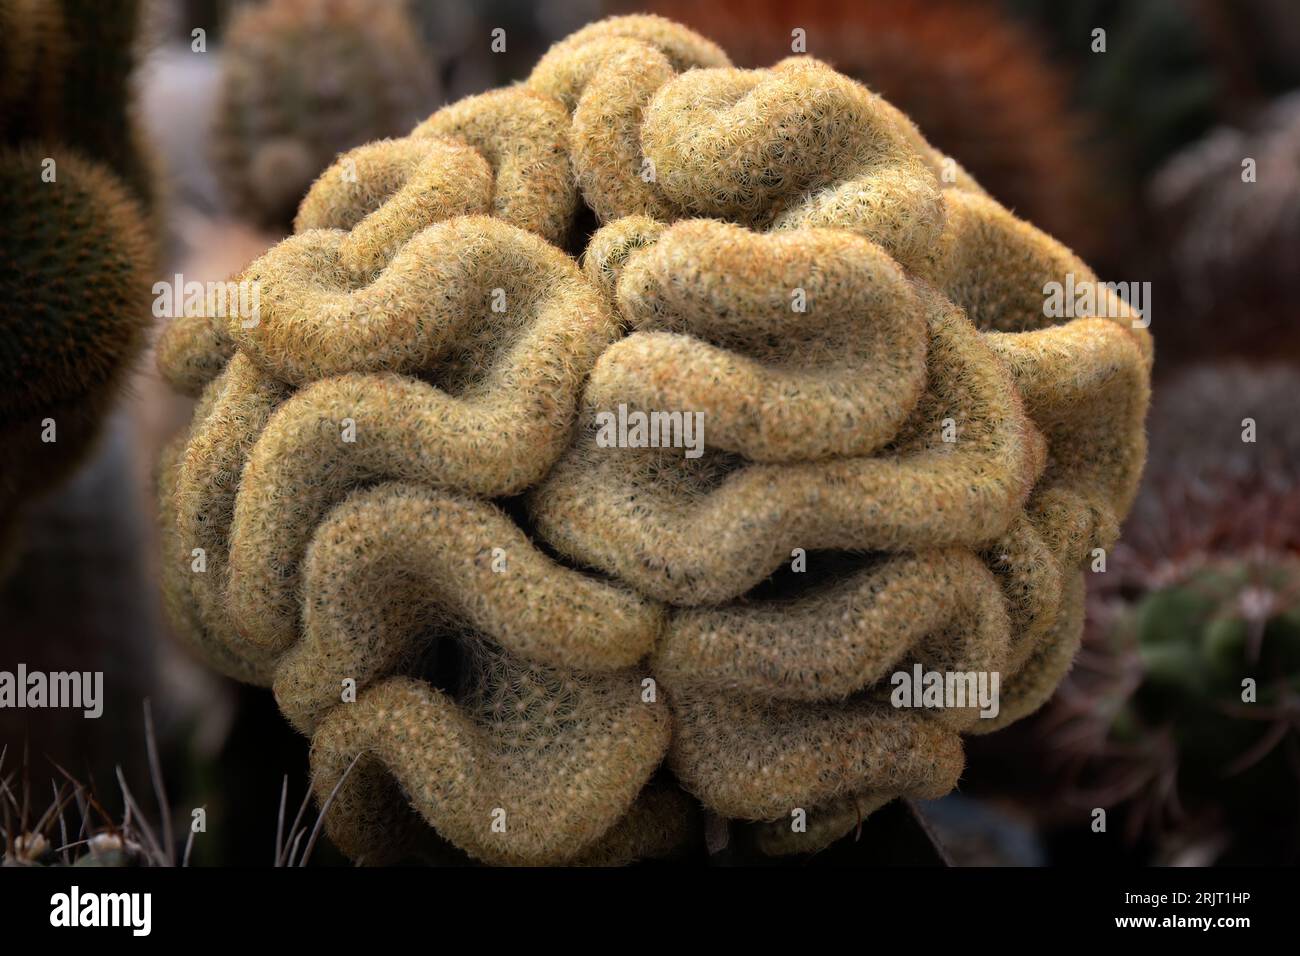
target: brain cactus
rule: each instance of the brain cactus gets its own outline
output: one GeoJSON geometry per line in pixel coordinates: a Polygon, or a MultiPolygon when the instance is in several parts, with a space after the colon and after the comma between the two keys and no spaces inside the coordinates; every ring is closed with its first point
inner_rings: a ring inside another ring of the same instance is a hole
{"type": "Polygon", "coordinates": [[[884,100],[811,58],[739,71],[713,43],[656,16],[604,20],[557,44],[525,83],[442,109],[406,136],[344,154],[303,199],[294,233],[240,276],[261,290],[258,316],[188,317],[170,325],[160,350],[163,374],[200,398],[191,432],[168,451],[162,482],[168,602],[180,630],[214,667],[273,689],[285,715],[312,738],[315,787],[322,800],[339,785],[326,825],[344,851],[372,863],[442,846],[494,863],[612,862],[669,854],[696,839],[698,807],[754,827],[757,845],[772,853],[815,851],[895,796],[945,794],[963,771],[961,734],[998,728],[1040,706],[1070,663],[1082,629],[1082,560],[1112,544],[1140,477],[1151,348],[1149,333],[1112,297],[1063,325],[1044,316],[1044,283],[1095,278],[1066,248],[1001,208],[884,100]],[[890,675],[913,669],[1001,675],[998,716],[975,707],[899,708],[891,702],[890,675]],[[703,444],[608,440],[615,411],[703,421],[703,444]],[[560,247],[578,245],[581,268],[560,247]],[[584,209],[600,227],[584,235],[584,209]]]}
{"type": "Polygon", "coordinates": [[[1137,703],[1138,709],[1152,710],[1150,698],[1168,700],[1163,717],[1174,728],[1181,751],[1196,754],[1206,750],[1211,759],[1192,761],[1193,773],[1216,763],[1227,767],[1229,758],[1213,759],[1213,751],[1243,757],[1242,734],[1251,730],[1244,721],[1235,721],[1207,734],[1204,724],[1241,710],[1241,679],[1255,667],[1265,679],[1264,704],[1278,706],[1300,677],[1300,564],[1292,561],[1267,565],[1217,561],[1188,574],[1183,580],[1146,598],[1137,607],[1134,623],[1135,635],[1147,680],[1137,703]]]}
{"type": "Polygon", "coordinates": [[[243,9],[232,22],[223,50],[223,79],[214,135],[214,156],[219,177],[235,211],[268,228],[287,225],[307,188],[338,152],[368,140],[407,132],[436,98],[432,66],[402,5],[384,0],[270,0],[266,4],[243,9]]]}
{"type": "Polygon", "coordinates": [[[139,205],[110,171],[62,146],[0,147],[0,215],[6,226],[0,242],[0,292],[5,304],[0,320],[0,375],[8,383],[0,409],[0,434],[9,450],[0,488],[0,525],[5,525],[22,498],[44,487],[81,457],[130,363],[140,351],[150,314],[150,282],[154,252],[139,205]]]}

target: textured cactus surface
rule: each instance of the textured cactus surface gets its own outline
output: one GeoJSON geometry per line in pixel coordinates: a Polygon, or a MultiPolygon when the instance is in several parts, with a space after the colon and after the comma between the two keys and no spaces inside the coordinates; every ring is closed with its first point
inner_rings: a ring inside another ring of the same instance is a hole
{"type": "Polygon", "coordinates": [[[214,157],[219,177],[235,211],[264,226],[287,226],[307,188],[341,151],[372,139],[406,133],[436,99],[432,66],[402,5],[381,0],[271,0],[264,4],[245,8],[234,18],[223,46],[223,84],[214,133],[214,157]]]}
{"type": "Polygon", "coordinates": [[[259,319],[185,317],[165,333],[161,369],[178,388],[201,394],[191,432],[168,451],[161,489],[169,608],[181,629],[213,667],[274,689],[285,715],[312,738],[315,787],[323,800],[359,753],[328,814],[329,833],[351,857],[379,863],[442,841],[491,863],[617,862],[677,852],[698,837],[698,807],[750,826],[768,853],[811,852],[852,830],[864,815],[899,795],[939,796],[963,771],[962,734],[993,730],[1039,707],[1070,664],[1082,630],[1082,562],[1113,543],[1141,476],[1151,337],[1109,292],[1091,312],[1064,321],[1044,316],[1044,283],[1096,279],[1070,251],[991,200],[886,101],[816,60],[796,57],[764,70],[734,70],[716,45],[663,19],[641,16],[598,22],[556,45],[524,84],[443,108],[403,139],[376,142],[340,157],[303,199],[294,233],[240,276],[262,290],[259,319]],[[1001,675],[1000,713],[986,720],[975,706],[905,710],[890,703],[890,674],[911,668],[1001,675]],[[701,413],[703,447],[608,447],[602,412],[701,413]],[[556,246],[579,236],[584,207],[599,223],[578,264],[556,246]]]}
{"type": "Polygon", "coordinates": [[[0,222],[0,374],[7,386],[0,404],[0,440],[8,450],[0,474],[0,578],[5,577],[20,551],[15,513],[27,498],[51,487],[83,459],[130,364],[143,347],[156,245],[148,235],[147,207],[154,199],[153,178],[133,120],[131,74],[135,64],[139,3],[127,2],[110,17],[83,0],[3,0],[0,4],[0,222]]]}

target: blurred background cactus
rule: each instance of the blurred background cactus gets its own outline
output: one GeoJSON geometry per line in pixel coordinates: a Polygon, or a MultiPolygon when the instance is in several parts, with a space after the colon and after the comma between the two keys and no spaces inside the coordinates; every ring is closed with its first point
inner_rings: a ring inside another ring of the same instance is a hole
{"type": "Polygon", "coordinates": [[[264,4],[242,8],[232,19],[223,52],[222,86],[212,143],[217,171],[232,210],[258,225],[288,230],[302,195],[339,152],[374,139],[403,135],[431,111],[439,96],[430,58],[418,39],[418,29],[401,4],[377,0],[269,0],[264,4]]]}
{"type": "Polygon", "coordinates": [[[60,9],[56,4],[42,0],[0,0],[0,128],[9,142],[39,132],[38,122],[56,110],[60,84],[52,81],[57,75],[59,60],[58,45],[62,28],[60,9]]]}
{"type": "Polygon", "coordinates": [[[8,386],[0,397],[0,437],[6,448],[6,464],[0,479],[0,537],[10,530],[20,504],[64,478],[85,457],[144,342],[154,250],[138,205],[111,172],[62,146],[33,144],[18,148],[0,147],[0,216],[6,225],[0,240],[0,294],[6,306],[0,314],[0,374],[8,386]]]}
{"type": "Polygon", "coordinates": [[[1174,304],[1184,315],[1168,344],[1180,352],[1190,352],[1213,341],[1223,353],[1266,356],[1283,349],[1294,355],[1300,348],[1295,306],[1300,288],[1300,170],[1300,92],[1293,92],[1267,104],[1254,114],[1247,127],[1220,126],[1167,161],[1154,175],[1148,191],[1158,216],[1160,233],[1170,252],[1171,287],[1178,294],[1174,304]],[[1225,321],[1225,316],[1244,317],[1245,321],[1225,321]]]}
{"type": "Polygon", "coordinates": [[[101,6],[74,0],[8,0],[0,5],[0,284],[0,441],[5,453],[0,475],[0,614],[4,668],[100,670],[108,674],[102,719],[85,721],[79,713],[0,710],[0,746],[27,746],[33,753],[102,772],[112,766],[102,760],[121,731],[121,705],[135,706],[153,683],[158,616],[152,615],[141,530],[142,513],[134,499],[130,426],[119,412],[151,323],[151,285],[156,274],[160,204],[150,156],[135,120],[135,68],[140,51],[141,3],[122,2],[106,17],[101,6]]]}
{"type": "Polygon", "coordinates": [[[146,207],[153,206],[158,188],[151,152],[141,133],[136,106],[137,67],[148,47],[144,31],[144,0],[119,0],[110,16],[96,0],[7,0],[0,4],[0,23],[5,27],[0,45],[0,123],[7,143],[37,140],[61,143],[110,168],[146,207]]]}
{"type": "Polygon", "coordinates": [[[3,288],[7,306],[0,343],[0,374],[10,383],[1,407],[5,418],[51,408],[54,404],[90,400],[90,395],[118,375],[140,347],[149,309],[149,281],[153,264],[151,242],[138,208],[118,179],[101,166],[61,146],[32,145],[0,152],[0,200],[3,204],[3,288]]]}
{"type": "Polygon", "coordinates": [[[70,867],[89,868],[178,867],[273,860],[276,867],[304,866],[322,859],[339,863],[338,854],[327,845],[317,848],[320,826],[307,811],[306,796],[295,816],[291,805],[289,781],[286,775],[279,790],[279,813],[270,791],[251,801],[238,829],[239,839],[215,840],[207,836],[210,822],[220,825],[232,821],[206,799],[188,807],[184,798],[174,803],[164,773],[164,760],[150,703],[144,701],[144,740],[135,747],[122,742],[138,740],[138,712],[129,730],[124,727],[117,754],[136,749],[147,769],[134,790],[120,764],[113,769],[107,786],[54,765],[47,780],[42,778],[43,769],[34,765],[29,747],[11,749],[0,745],[0,867],[70,867]],[[244,821],[264,821],[261,828],[244,821]]]}
{"type": "Polygon", "coordinates": [[[5,223],[0,262],[0,290],[6,305],[0,320],[0,373],[9,385],[0,400],[0,426],[12,451],[0,487],[0,524],[8,521],[22,498],[51,484],[81,460],[142,346],[149,319],[149,289],[156,262],[156,244],[144,207],[154,199],[154,188],[132,118],[131,72],[135,61],[139,7],[126,3],[119,18],[93,16],[78,0],[13,0],[0,7],[0,21],[6,26],[0,68],[0,216],[5,223]]]}
{"type": "Polygon", "coordinates": [[[158,185],[153,166],[153,156],[142,135],[136,111],[136,70],[146,42],[142,30],[142,17],[145,0],[120,0],[114,6],[113,16],[105,16],[103,6],[95,0],[60,0],[65,28],[66,46],[60,51],[64,67],[59,138],[110,167],[148,208],[156,202],[158,185]]]}
{"type": "Polygon", "coordinates": [[[1195,9],[1201,4],[1170,0],[1077,0],[1065,5],[1050,0],[1013,0],[1007,5],[1035,28],[1048,44],[1049,57],[1074,71],[1073,100],[1100,118],[1097,130],[1119,157],[1111,172],[1138,179],[1145,177],[1173,149],[1198,135],[1211,123],[1223,78],[1210,56],[1210,42],[1195,9]]]}
{"type": "Polygon", "coordinates": [[[1278,862],[1296,862],[1296,810],[1300,797],[1300,561],[1240,556],[1210,560],[1178,573],[1109,611],[1045,721],[1072,804],[1119,808],[1126,838],[1146,843],[1157,857],[1171,862],[1192,853],[1247,861],[1264,850],[1278,862]]]}

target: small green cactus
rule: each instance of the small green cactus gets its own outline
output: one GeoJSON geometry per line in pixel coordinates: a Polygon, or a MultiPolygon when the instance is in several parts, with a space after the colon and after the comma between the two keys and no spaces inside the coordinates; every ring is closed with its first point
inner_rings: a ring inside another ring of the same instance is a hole
{"type": "Polygon", "coordinates": [[[1180,783],[1205,793],[1220,790],[1223,776],[1258,766],[1286,773],[1284,737],[1273,737],[1286,726],[1271,729],[1274,715],[1300,687],[1300,562],[1223,561],[1204,566],[1177,584],[1152,593],[1134,608],[1133,634],[1145,677],[1126,709],[1133,718],[1147,725],[1159,722],[1168,725],[1181,757],[1180,783]]]}
{"type": "Polygon", "coordinates": [[[402,5],[384,0],[274,0],[241,12],[232,22],[224,52],[224,74],[213,145],[218,174],[234,210],[261,226],[288,228],[301,197],[339,152],[373,139],[404,135],[429,112],[435,99],[436,86],[431,64],[402,5]]]}
{"type": "Polygon", "coordinates": [[[1127,834],[1157,840],[1178,830],[1186,832],[1209,826],[1239,831],[1263,820],[1293,819],[1300,788],[1295,759],[1300,738],[1295,731],[1295,699],[1300,687],[1300,560],[1220,559],[1208,562],[1146,595],[1119,615],[1106,637],[1101,666],[1083,664],[1083,674],[1072,675],[1072,686],[1091,689],[1077,700],[1080,713],[1059,738],[1077,761],[1076,797],[1109,794],[1128,809],[1127,834]]]}

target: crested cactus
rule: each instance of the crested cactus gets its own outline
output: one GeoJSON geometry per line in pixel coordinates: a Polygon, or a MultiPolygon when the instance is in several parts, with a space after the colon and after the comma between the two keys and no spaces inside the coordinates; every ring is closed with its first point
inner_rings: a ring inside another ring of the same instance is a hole
{"type": "Polygon", "coordinates": [[[1044,283],[1097,280],[1069,250],[1000,207],[884,100],[814,59],[791,59],[766,70],[736,70],[713,43],[658,17],[624,17],[593,25],[556,45],[524,84],[444,108],[405,137],[356,149],[321,176],[298,210],[297,231],[241,274],[262,290],[259,316],[176,322],[160,361],[169,380],[202,393],[190,434],[167,452],[161,485],[167,600],[180,629],[215,668],[274,690],[284,714],[312,738],[315,788],[322,801],[352,765],[326,819],[329,832],[353,858],[387,861],[439,838],[488,863],[612,862],[668,854],[696,838],[696,800],[716,815],[759,823],[757,845],[775,853],[812,851],[850,831],[862,815],[900,795],[935,796],[952,789],[963,768],[962,735],[997,728],[1041,706],[1069,665],[1082,630],[1082,561],[1114,541],[1141,474],[1152,339],[1113,293],[1066,322],[1046,315],[1044,283]],[[891,699],[891,675],[913,669],[1001,677],[997,716],[973,702],[905,709],[891,699]],[[703,421],[700,443],[630,441],[609,424],[614,411],[703,421]],[[573,239],[585,209],[600,223],[577,264],[555,245],[573,239]],[[807,814],[807,831],[788,827],[794,810],[807,814]]]}
{"type": "Polygon", "coordinates": [[[75,464],[84,452],[129,365],[141,349],[150,314],[150,285],[154,250],[139,206],[121,182],[106,169],[61,146],[30,146],[0,149],[0,216],[6,224],[0,248],[0,291],[6,304],[0,323],[0,374],[9,385],[0,406],[0,426],[10,453],[0,485],[0,516],[7,519],[20,501],[75,464]]]}
{"type": "Polygon", "coordinates": [[[9,384],[4,401],[5,418],[78,398],[110,379],[131,356],[142,333],[140,312],[149,313],[141,290],[148,276],[149,248],[138,209],[116,179],[99,166],[66,149],[30,146],[6,150],[2,166],[5,232],[4,239],[6,326],[0,351],[0,373],[9,384]],[[52,181],[42,180],[47,169],[52,181]]]}
{"type": "Polygon", "coordinates": [[[213,143],[216,169],[233,210],[264,227],[288,227],[299,202],[315,178],[341,151],[373,139],[406,133],[437,98],[431,64],[402,5],[381,0],[272,0],[240,11],[232,21],[223,48],[223,78],[213,143]]]}

